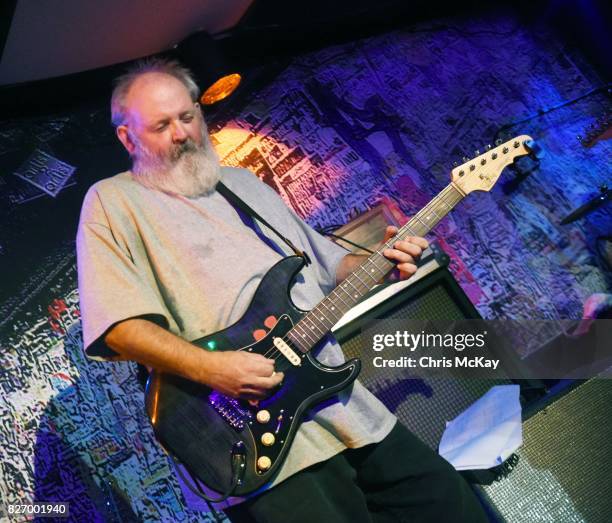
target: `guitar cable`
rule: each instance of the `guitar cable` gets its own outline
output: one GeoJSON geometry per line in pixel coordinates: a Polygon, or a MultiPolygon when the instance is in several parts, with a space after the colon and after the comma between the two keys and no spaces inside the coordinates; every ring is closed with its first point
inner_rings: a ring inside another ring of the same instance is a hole
{"type": "Polygon", "coordinates": [[[316,228],[315,230],[322,235],[332,237],[338,240],[346,243],[364,251],[370,254],[375,253],[372,250],[360,244],[346,238],[342,236],[334,234],[333,231],[347,224],[334,224],[326,227],[316,228]]]}
{"type": "Polygon", "coordinates": [[[187,465],[183,465],[190,476],[191,480],[186,477],[178,464],[182,464],[176,457],[172,458],[177,462],[176,470],[184,484],[187,486],[192,493],[205,501],[216,517],[216,512],[210,503],[220,503],[224,501],[232,495],[237,486],[241,484],[245,472],[246,464],[246,450],[243,442],[239,441],[233,445],[231,452],[231,463],[232,475],[231,484],[228,490],[218,498],[212,498],[205,494],[200,485],[200,482],[189,469],[187,465]]]}
{"type": "Polygon", "coordinates": [[[369,253],[369,254],[373,254],[375,252],[370,249],[364,246],[352,241],[347,239],[347,238],[337,235],[331,232],[325,232],[324,235],[332,237],[340,241],[342,241],[369,253]]]}

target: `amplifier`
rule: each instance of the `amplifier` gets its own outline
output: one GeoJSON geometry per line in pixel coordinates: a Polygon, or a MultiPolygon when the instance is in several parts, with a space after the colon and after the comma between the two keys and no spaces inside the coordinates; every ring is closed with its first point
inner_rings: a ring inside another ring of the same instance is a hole
{"type": "MultiPolygon", "coordinates": [[[[538,399],[523,400],[523,446],[515,453],[518,459],[507,475],[486,486],[474,485],[488,510],[492,520],[514,523],[548,522],[553,523],[580,522],[595,523],[612,521],[612,474],[610,467],[612,452],[612,425],[608,409],[612,402],[612,380],[592,379],[585,382],[560,382],[542,398],[542,383],[520,382],[528,390],[539,390],[538,399]]],[[[362,327],[374,318],[381,323],[397,319],[440,320],[478,319],[479,314],[448,270],[448,257],[434,246],[415,277],[404,282],[383,286],[347,314],[333,330],[347,357],[362,357],[371,355],[371,339],[362,333],[362,327]]],[[[374,373],[371,366],[364,366],[360,379],[411,431],[432,448],[436,450],[447,421],[455,417],[495,385],[513,383],[509,380],[466,379],[410,376],[408,369],[388,375],[380,368],[374,373]]]]}
{"type": "MultiPolygon", "coordinates": [[[[335,327],[333,331],[347,358],[371,356],[371,339],[363,334],[361,329],[371,318],[376,318],[383,329],[386,322],[401,319],[434,320],[480,319],[478,312],[448,270],[448,256],[434,244],[423,256],[418,272],[408,280],[381,287],[345,315],[335,327]]],[[[415,378],[410,376],[408,368],[389,376],[381,369],[375,372],[365,365],[359,378],[397,417],[407,427],[425,443],[436,450],[447,421],[455,417],[496,384],[511,383],[510,380],[473,379],[438,377],[415,378]]]]}
{"type": "Polygon", "coordinates": [[[612,380],[595,378],[585,382],[573,383],[560,392],[552,391],[540,404],[534,405],[524,413],[523,432],[523,446],[517,450],[518,462],[508,476],[488,486],[476,488],[494,510],[499,520],[513,523],[532,522],[569,523],[573,522],[606,523],[612,520],[612,473],[610,469],[612,452],[612,423],[610,419],[610,406],[612,402],[612,380]]]}

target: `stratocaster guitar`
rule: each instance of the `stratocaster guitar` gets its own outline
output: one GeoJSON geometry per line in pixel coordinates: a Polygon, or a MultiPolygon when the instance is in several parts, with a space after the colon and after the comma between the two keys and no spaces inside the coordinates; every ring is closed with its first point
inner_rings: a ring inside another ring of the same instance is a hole
{"type": "Polygon", "coordinates": [[[313,309],[308,312],[297,309],[290,300],[290,289],[294,279],[305,263],[302,257],[294,256],[285,258],[272,267],[261,281],[247,311],[239,321],[227,328],[192,342],[205,350],[243,350],[275,358],[275,370],[284,372],[284,381],[270,396],[255,406],[223,395],[202,385],[171,375],[153,372],[149,379],[145,394],[147,411],[159,441],[169,454],[182,463],[210,490],[217,492],[221,499],[230,495],[245,495],[260,489],[272,480],[284,461],[304,414],[317,403],[332,396],[352,383],[360,372],[360,360],[352,359],[337,367],[324,366],[311,355],[336,322],[395,266],[381,253],[400,237],[425,235],[468,194],[474,191],[490,191],[504,169],[517,158],[534,152],[535,144],[529,136],[521,135],[491,149],[452,170],[451,183],[400,229],[397,236],[384,244],[313,309]],[[271,316],[279,319],[265,337],[254,343],[251,333],[271,316]]]}

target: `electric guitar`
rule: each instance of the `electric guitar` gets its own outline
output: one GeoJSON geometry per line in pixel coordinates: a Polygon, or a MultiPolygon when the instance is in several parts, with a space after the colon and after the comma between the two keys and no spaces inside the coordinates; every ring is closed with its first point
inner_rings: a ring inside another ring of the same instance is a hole
{"type": "Polygon", "coordinates": [[[210,490],[220,493],[220,500],[232,495],[240,496],[252,493],[271,482],[286,457],[304,414],[317,403],[341,391],[357,378],[361,365],[359,359],[352,359],[337,367],[329,367],[317,362],[312,353],[337,321],[385,276],[395,265],[381,254],[399,238],[425,235],[468,194],[474,191],[490,191],[504,169],[518,157],[535,153],[536,146],[530,136],[522,135],[494,147],[488,146],[484,153],[452,169],[450,183],[387,242],[368,258],[310,312],[298,310],[289,299],[294,277],[306,263],[302,257],[290,256],[276,263],[262,279],[246,312],[238,322],[222,330],[192,342],[204,350],[244,350],[276,359],[275,369],[284,373],[283,383],[266,398],[255,405],[223,395],[200,384],[172,375],[153,372],[145,389],[146,408],[157,438],[166,451],[187,467],[190,472],[210,490]],[[271,316],[278,320],[265,337],[253,343],[252,333],[271,316]]]}

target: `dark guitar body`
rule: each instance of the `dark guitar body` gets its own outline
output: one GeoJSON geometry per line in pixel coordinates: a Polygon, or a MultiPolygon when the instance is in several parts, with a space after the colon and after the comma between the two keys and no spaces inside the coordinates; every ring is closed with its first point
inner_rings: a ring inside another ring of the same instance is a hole
{"type": "MultiPolygon", "coordinates": [[[[172,375],[153,373],[148,383],[145,395],[147,410],[158,439],[167,451],[182,463],[209,488],[219,493],[225,493],[232,483],[232,451],[240,441],[244,445],[246,465],[242,481],[231,495],[245,495],[260,489],[272,480],[284,461],[305,412],[319,402],[335,394],[352,383],[360,371],[360,361],[354,359],[334,368],[321,365],[309,352],[304,354],[293,348],[301,360],[299,365],[294,365],[284,356],[278,353],[276,370],[284,372],[285,377],[280,387],[256,406],[223,397],[206,387],[172,375]],[[257,413],[263,410],[269,412],[270,420],[263,423],[257,420],[257,413]],[[265,470],[258,466],[258,460],[263,456],[269,458],[270,467],[265,470]],[[263,434],[273,435],[274,444],[264,446],[262,439],[263,434]],[[217,407],[212,406],[211,399],[216,402],[217,407]]],[[[305,313],[292,304],[289,293],[294,278],[303,266],[303,258],[292,256],[282,260],[272,267],[262,280],[247,311],[238,322],[223,330],[192,342],[206,350],[244,350],[265,354],[272,350],[274,337],[283,337],[305,313]],[[255,343],[252,331],[262,328],[266,319],[273,315],[279,322],[264,337],[255,343]]]]}

